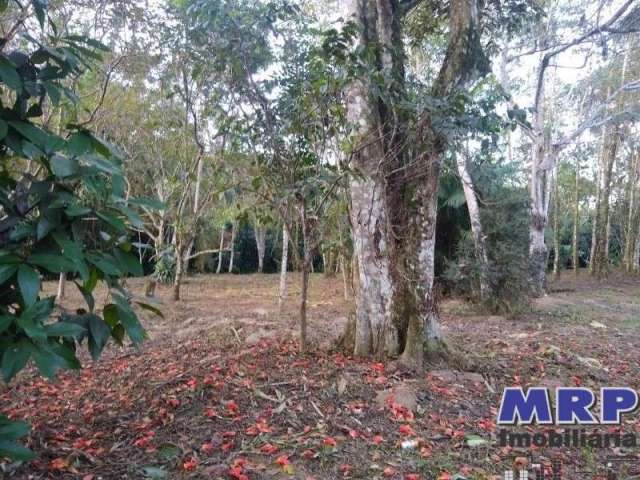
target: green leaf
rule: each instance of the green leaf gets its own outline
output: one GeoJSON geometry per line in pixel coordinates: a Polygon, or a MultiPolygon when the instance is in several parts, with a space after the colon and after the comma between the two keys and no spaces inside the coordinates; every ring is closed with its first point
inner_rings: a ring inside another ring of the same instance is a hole
{"type": "Polygon", "coordinates": [[[14,321],[14,317],[7,315],[3,316],[0,316],[0,333],[4,332],[13,322],[14,321]]]}
{"type": "Polygon", "coordinates": [[[22,82],[20,77],[16,69],[12,63],[4,57],[0,57],[0,79],[11,89],[19,93],[22,91],[22,82]]]}
{"type": "Polygon", "coordinates": [[[148,303],[138,301],[134,302],[143,309],[149,311],[162,318],[164,318],[162,311],[158,308],[148,303]]]}
{"type": "Polygon", "coordinates": [[[0,264],[0,286],[12,277],[18,269],[18,265],[14,264],[0,264]]]}
{"type": "Polygon", "coordinates": [[[44,328],[48,337],[65,337],[74,338],[82,335],[86,333],[86,329],[79,325],[78,324],[61,321],[55,323],[46,325],[44,328]]]}
{"type": "Polygon", "coordinates": [[[30,450],[25,447],[13,442],[7,441],[0,441],[0,457],[5,457],[9,458],[14,461],[27,461],[35,458],[35,454],[30,450]]]}
{"type": "Polygon", "coordinates": [[[153,198],[145,197],[137,197],[128,200],[129,204],[148,208],[153,210],[157,210],[161,211],[166,209],[166,205],[159,200],[153,198]]]}
{"type": "Polygon", "coordinates": [[[37,300],[40,289],[40,278],[38,272],[34,269],[26,265],[20,265],[18,269],[18,284],[24,301],[27,306],[33,305],[37,300]]]}
{"type": "Polygon", "coordinates": [[[91,150],[91,139],[88,135],[83,132],[75,132],[67,142],[67,148],[70,154],[77,156],[83,155],[91,150]]]}
{"type": "Polygon", "coordinates": [[[0,367],[4,379],[7,384],[20,370],[22,370],[30,358],[32,349],[32,345],[24,339],[20,342],[12,345],[4,351],[0,367]]]}
{"type": "Polygon", "coordinates": [[[32,353],[33,359],[41,374],[52,380],[55,376],[57,371],[61,369],[79,369],[81,366],[73,350],[66,346],[55,341],[51,340],[49,342],[38,345],[38,348],[34,348],[32,353]]]}
{"type": "Polygon", "coordinates": [[[96,154],[86,154],[79,157],[79,160],[89,166],[97,169],[103,172],[114,175],[121,174],[121,170],[119,166],[110,160],[106,158],[96,154]]]}
{"type": "Polygon", "coordinates": [[[96,212],[96,215],[105,222],[112,226],[114,228],[119,231],[125,231],[126,227],[125,223],[120,219],[110,214],[102,212],[96,212]]]}
{"type": "Polygon", "coordinates": [[[51,160],[51,165],[53,173],[58,177],[63,178],[71,176],[76,174],[79,170],[79,166],[77,160],[62,155],[56,154],[51,160]]]}
{"type": "Polygon", "coordinates": [[[0,13],[3,13],[7,9],[9,2],[9,0],[0,0],[0,13]]]}
{"type": "Polygon", "coordinates": [[[50,220],[45,217],[41,217],[37,224],[36,231],[36,238],[38,241],[44,238],[52,229],[56,227],[56,225],[52,224],[50,220]]]}
{"type": "Polygon", "coordinates": [[[25,436],[29,433],[30,425],[24,422],[2,422],[0,425],[0,438],[4,440],[16,440],[25,436]]]}
{"type": "Polygon", "coordinates": [[[74,204],[71,205],[65,209],[65,214],[69,217],[76,217],[83,216],[88,214],[92,211],[90,208],[84,207],[77,205],[73,205],[74,204]]]}
{"type": "Polygon", "coordinates": [[[96,254],[88,256],[87,260],[94,265],[105,274],[109,276],[113,276],[120,277],[123,273],[119,268],[116,259],[110,255],[102,254],[96,254]]]}
{"type": "Polygon", "coordinates": [[[160,480],[168,478],[168,472],[160,467],[148,466],[143,467],[143,474],[152,480],[160,480]]]}
{"type": "Polygon", "coordinates": [[[93,359],[97,360],[109,339],[110,335],[110,331],[104,320],[96,315],[91,315],[89,318],[89,340],[88,344],[90,353],[93,359]]]}
{"type": "Polygon", "coordinates": [[[130,222],[134,227],[142,230],[144,227],[144,223],[138,214],[132,210],[124,206],[120,206],[120,211],[126,215],[130,222]]]}
{"type": "Polygon", "coordinates": [[[4,120],[0,119],[0,140],[4,139],[6,136],[8,132],[8,125],[4,120]]]}
{"type": "Polygon", "coordinates": [[[44,28],[46,16],[45,10],[46,6],[46,0],[32,0],[32,4],[34,8],[35,13],[41,28],[44,28]]]}
{"type": "Polygon", "coordinates": [[[36,265],[54,273],[62,273],[75,271],[74,263],[63,255],[49,254],[34,254],[28,257],[27,262],[31,264],[36,265]]]}
{"type": "Polygon", "coordinates": [[[472,447],[476,447],[484,445],[488,443],[487,440],[477,435],[470,434],[465,436],[467,446],[472,447]]]}
{"type": "Polygon", "coordinates": [[[48,81],[42,83],[43,84],[48,95],[51,100],[52,104],[57,107],[59,105],[61,97],[61,93],[59,88],[55,83],[48,81]]]}
{"type": "Polygon", "coordinates": [[[114,249],[114,254],[120,265],[120,269],[124,271],[128,272],[137,277],[143,276],[144,272],[141,264],[138,258],[130,253],[125,252],[118,248],[114,249]]]}
{"type": "Polygon", "coordinates": [[[29,123],[23,122],[13,121],[8,122],[11,127],[27,139],[32,143],[38,147],[42,148],[46,145],[47,141],[48,134],[41,129],[29,123]]]}
{"type": "Polygon", "coordinates": [[[46,340],[47,336],[41,321],[33,316],[23,313],[17,320],[18,325],[26,334],[30,338],[36,340],[42,341],[46,340]]]}
{"type": "Polygon", "coordinates": [[[132,341],[136,345],[141,343],[146,338],[146,334],[139,321],[135,313],[131,308],[127,300],[121,294],[114,294],[114,299],[117,307],[118,317],[132,341]]]}

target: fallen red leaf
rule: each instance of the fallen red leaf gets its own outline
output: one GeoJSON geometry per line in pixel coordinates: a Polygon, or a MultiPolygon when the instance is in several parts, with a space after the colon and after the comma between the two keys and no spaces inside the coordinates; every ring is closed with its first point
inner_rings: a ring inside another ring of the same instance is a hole
{"type": "Polygon", "coordinates": [[[337,445],[337,444],[336,440],[332,437],[326,437],[323,439],[323,443],[325,446],[332,447],[336,447],[337,445]]]}
{"type": "Polygon", "coordinates": [[[198,464],[198,462],[196,458],[192,457],[191,458],[184,462],[183,465],[183,469],[186,471],[191,471],[195,470],[198,464]]]}

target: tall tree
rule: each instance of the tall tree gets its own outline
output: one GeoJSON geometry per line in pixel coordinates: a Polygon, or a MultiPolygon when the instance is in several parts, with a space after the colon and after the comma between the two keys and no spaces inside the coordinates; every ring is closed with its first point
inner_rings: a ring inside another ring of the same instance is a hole
{"type": "MultiPolygon", "coordinates": [[[[393,356],[402,355],[404,362],[422,368],[425,353],[434,354],[443,353],[444,346],[433,288],[438,181],[442,159],[448,144],[447,136],[438,126],[431,112],[420,112],[414,125],[402,103],[407,99],[402,21],[414,2],[356,0],[346,2],[346,17],[354,22],[358,29],[357,50],[371,53],[367,67],[374,70],[374,76],[361,71],[346,89],[348,119],[354,127],[355,139],[351,157],[352,166],[358,173],[351,178],[350,192],[354,250],[359,265],[359,286],[356,303],[355,353],[359,355],[393,356]]],[[[486,60],[480,48],[477,3],[473,0],[452,0],[449,9],[449,39],[444,59],[431,89],[430,96],[445,103],[453,97],[458,89],[486,70],[486,60]]]]}

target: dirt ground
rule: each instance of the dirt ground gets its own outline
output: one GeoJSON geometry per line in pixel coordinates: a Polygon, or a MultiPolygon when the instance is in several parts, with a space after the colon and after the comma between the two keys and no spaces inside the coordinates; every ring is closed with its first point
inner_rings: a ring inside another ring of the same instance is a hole
{"type": "MultiPolygon", "coordinates": [[[[393,362],[384,364],[368,359],[353,359],[331,349],[353,306],[345,300],[341,279],[313,275],[309,312],[313,352],[300,356],[296,345],[297,277],[292,275],[285,309],[277,312],[277,275],[213,275],[189,277],[183,288],[183,300],[172,302],[169,288],[159,286],[158,301],[165,318],[142,314],[149,338],[140,348],[111,346],[97,364],[83,354],[83,370],[61,373],[55,383],[43,379],[28,369],[8,386],[0,386],[0,412],[15,418],[26,418],[34,427],[28,445],[38,453],[38,459],[22,466],[0,464],[0,477],[22,479],[66,478],[73,479],[287,479],[502,479],[502,472],[531,451],[499,447],[495,419],[502,389],[508,386],[627,386],[640,390],[640,279],[613,274],[605,283],[569,273],[550,285],[549,295],[536,301],[529,312],[516,318],[482,315],[461,301],[449,299],[442,304],[444,331],[453,353],[450,363],[433,365],[426,374],[409,373],[393,362]]],[[[598,471],[606,456],[637,456],[638,450],[545,449],[534,452],[543,460],[562,459],[567,480],[598,477],[578,475],[576,471],[598,471]]],[[[64,307],[72,310],[82,305],[80,295],[69,285],[64,307]]],[[[622,431],[640,432],[637,415],[627,415],[622,431]]],[[[632,478],[640,472],[631,460],[619,478],[632,478]]],[[[131,291],[142,294],[143,279],[128,280],[131,291]]],[[[56,286],[52,281],[45,288],[53,294],[56,286]]]]}

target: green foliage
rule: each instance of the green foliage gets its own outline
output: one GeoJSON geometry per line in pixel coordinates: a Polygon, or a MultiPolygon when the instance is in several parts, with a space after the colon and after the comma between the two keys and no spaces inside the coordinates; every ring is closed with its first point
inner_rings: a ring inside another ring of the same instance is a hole
{"type": "Polygon", "coordinates": [[[170,284],[174,283],[176,266],[175,256],[172,248],[167,248],[157,254],[157,258],[155,264],[153,276],[159,282],[165,284],[170,284]]]}
{"type": "MultiPolygon", "coordinates": [[[[479,194],[481,201],[481,219],[489,261],[487,272],[491,293],[484,301],[484,307],[493,313],[516,314],[527,307],[530,294],[530,287],[528,281],[529,262],[528,249],[529,203],[526,189],[508,186],[504,179],[514,175],[514,165],[507,165],[484,163],[479,171],[473,173],[478,185],[482,186],[479,194]]],[[[448,260],[443,277],[453,292],[475,302],[479,302],[481,264],[477,261],[471,232],[467,231],[458,242],[454,259],[448,260]]]]}
{"type": "MultiPolygon", "coordinates": [[[[126,198],[121,162],[112,146],[78,125],[68,125],[68,137],[48,131],[42,120],[44,104],[58,105],[63,95],[73,102],[75,95],[64,83],[68,78],[82,74],[105,48],[100,42],[79,36],[59,36],[52,22],[53,33],[41,41],[25,34],[24,50],[0,55],[0,282],[0,371],[6,383],[32,361],[42,375],[52,379],[58,369],[78,369],[81,365],[76,356],[76,345],[86,340],[92,357],[97,358],[110,338],[121,344],[127,334],[136,345],[144,340],[145,334],[118,279],[128,274],[141,275],[141,268],[128,240],[128,229],[141,223],[131,201],[126,198]],[[41,277],[62,273],[77,286],[87,303],[87,313],[61,314],[54,322],[55,299],[41,297],[41,277]],[[104,282],[111,292],[112,303],[105,305],[102,318],[97,314],[93,294],[99,282],[104,282]]],[[[10,423],[3,416],[0,420],[0,456],[21,461],[32,455],[14,442],[28,433],[28,427],[21,423],[10,423]]],[[[43,25],[46,19],[45,2],[33,0],[33,7],[39,23],[43,25]]]]}

